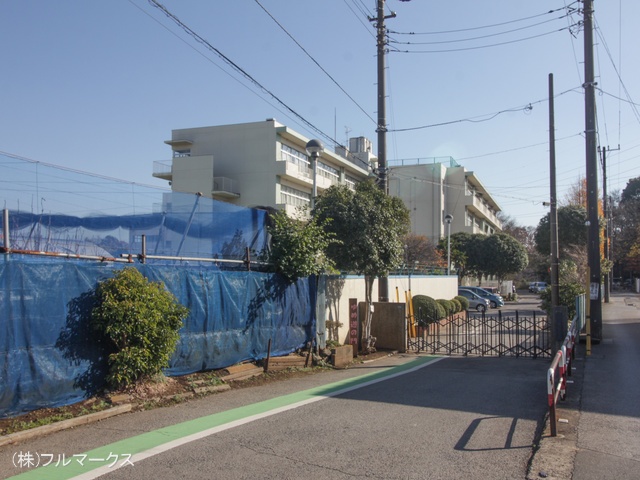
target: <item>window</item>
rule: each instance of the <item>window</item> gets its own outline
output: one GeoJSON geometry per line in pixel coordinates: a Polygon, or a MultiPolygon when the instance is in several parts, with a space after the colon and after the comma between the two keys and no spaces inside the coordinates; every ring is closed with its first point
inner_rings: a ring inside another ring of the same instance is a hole
{"type": "Polygon", "coordinates": [[[339,172],[337,169],[319,161],[317,167],[317,174],[331,181],[332,184],[339,183],[339,179],[340,177],[339,172]]]}
{"type": "Polygon", "coordinates": [[[311,199],[311,194],[291,187],[285,185],[281,185],[280,189],[281,199],[281,203],[288,205],[297,206],[309,206],[311,199]]]}
{"type": "Polygon", "coordinates": [[[282,160],[295,164],[303,168],[310,168],[310,162],[306,154],[295,149],[285,144],[281,144],[282,160]]]}
{"type": "Polygon", "coordinates": [[[352,190],[355,190],[355,186],[357,182],[355,178],[352,177],[347,175],[345,178],[345,183],[348,188],[352,190]]]}
{"type": "Polygon", "coordinates": [[[176,158],[183,157],[187,157],[191,156],[191,151],[190,147],[185,149],[177,149],[173,151],[173,157],[176,158]]]}

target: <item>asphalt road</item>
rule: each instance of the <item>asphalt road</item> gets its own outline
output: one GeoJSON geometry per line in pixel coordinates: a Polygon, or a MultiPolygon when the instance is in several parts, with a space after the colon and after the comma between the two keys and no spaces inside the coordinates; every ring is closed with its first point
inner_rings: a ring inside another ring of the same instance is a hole
{"type": "Polygon", "coordinates": [[[30,453],[56,461],[62,457],[76,463],[85,455],[85,465],[98,456],[111,456],[118,465],[125,463],[125,454],[139,452],[130,458],[132,465],[103,468],[103,479],[278,479],[320,478],[328,480],[353,478],[396,479],[525,479],[537,432],[541,430],[546,410],[546,359],[514,358],[448,358],[435,361],[412,354],[394,356],[352,369],[330,372],[254,388],[235,390],[161,409],[132,413],[0,449],[0,478],[21,474],[21,478],[96,478],[97,470],[74,468],[73,462],[43,471],[15,467],[16,455],[30,453]]]}

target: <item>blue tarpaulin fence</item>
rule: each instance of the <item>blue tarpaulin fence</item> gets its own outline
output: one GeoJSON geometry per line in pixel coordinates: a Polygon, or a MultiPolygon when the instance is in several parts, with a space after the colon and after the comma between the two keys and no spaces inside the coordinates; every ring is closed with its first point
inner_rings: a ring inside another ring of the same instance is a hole
{"type": "Polygon", "coordinates": [[[303,279],[291,284],[275,274],[250,271],[222,271],[216,268],[137,264],[133,267],[118,263],[66,260],[11,254],[0,257],[0,416],[12,416],[31,410],[75,403],[90,395],[101,386],[105,373],[96,349],[92,345],[85,300],[97,283],[112,276],[115,270],[123,268],[137,268],[150,280],[162,282],[190,312],[181,331],[178,346],[165,373],[173,376],[226,367],[245,360],[256,360],[266,357],[269,339],[273,355],[288,354],[315,338],[316,279],[303,279]]]}

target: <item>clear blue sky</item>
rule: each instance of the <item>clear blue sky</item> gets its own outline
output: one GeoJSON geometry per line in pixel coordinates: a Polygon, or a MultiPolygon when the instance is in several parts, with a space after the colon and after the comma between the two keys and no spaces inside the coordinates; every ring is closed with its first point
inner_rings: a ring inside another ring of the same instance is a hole
{"type": "MultiPolygon", "coordinates": [[[[154,161],[170,159],[170,148],[164,144],[172,129],[247,122],[274,118],[311,138],[321,135],[195,40],[146,0],[114,0],[99,2],[80,0],[0,0],[0,101],[0,151],[48,163],[150,185],[167,186],[151,176],[154,161]]],[[[522,225],[535,225],[548,210],[541,204],[549,198],[548,74],[554,74],[558,199],[585,174],[583,75],[583,33],[576,24],[583,19],[577,11],[567,16],[566,8],[580,8],[583,4],[566,0],[515,1],[511,0],[441,2],[436,0],[386,1],[397,17],[386,21],[393,41],[388,59],[388,156],[389,160],[449,156],[476,173],[504,210],[522,225]]],[[[348,136],[366,136],[376,143],[376,61],[375,31],[365,15],[374,15],[375,0],[164,0],[162,5],[322,133],[343,143],[348,136]]],[[[629,178],[640,176],[640,106],[631,107],[627,99],[640,103],[640,64],[638,60],[640,2],[629,0],[595,0],[597,101],[600,145],[618,148],[608,155],[609,191],[624,188],[629,178]]]]}

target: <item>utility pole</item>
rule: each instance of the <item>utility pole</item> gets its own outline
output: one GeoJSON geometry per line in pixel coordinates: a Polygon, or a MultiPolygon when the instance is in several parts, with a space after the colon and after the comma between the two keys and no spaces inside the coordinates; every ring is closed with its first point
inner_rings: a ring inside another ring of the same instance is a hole
{"type": "Polygon", "coordinates": [[[550,232],[551,236],[550,240],[551,262],[551,304],[552,308],[559,306],[559,273],[558,242],[557,207],[556,176],[555,137],[554,95],[553,73],[549,73],[549,138],[550,160],[550,232]]]}
{"type": "Polygon", "coordinates": [[[550,254],[551,300],[551,308],[553,319],[551,325],[553,344],[553,351],[557,351],[561,347],[562,339],[564,335],[567,319],[563,312],[564,307],[560,307],[559,280],[558,239],[557,210],[556,173],[555,142],[554,86],[553,83],[553,74],[550,73],[548,81],[549,95],[549,140],[550,162],[550,211],[549,215],[550,233],[550,254]]]}
{"type": "MultiPolygon", "coordinates": [[[[607,181],[606,154],[607,150],[611,151],[611,147],[604,147],[600,150],[603,175],[603,209],[605,225],[604,226],[604,256],[607,261],[609,261],[611,256],[610,239],[610,231],[609,233],[610,226],[609,221],[610,223],[609,201],[607,191],[607,181]]],[[[609,304],[610,300],[611,276],[609,271],[607,271],[604,276],[604,302],[609,304]]],[[[619,145],[618,148],[613,150],[620,150],[619,145]]]]}
{"type": "Polygon", "coordinates": [[[583,0],[584,31],[585,79],[584,87],[585,93],[585,128],[587,191],[588,235],[589,290],[588,292],[590,305],[589,312],[589,320],[591,327],[591,341],[598,344],[602,339],[601,271],[598,208],[598,174],[595,102],[594,58],[593,53],[593,0],[583,0]]]}
{"type": "MultiPolygon", "coordinates": [[[[378,114],[377,118],[378,166],[378,174],[379,186],[385,194],[388,194],[387,174],[386,143],[387,124],[386,117],[386,84],[385,75],[386,63],[385,58],[387,42],[387,34],[385,24],[385,19],[397,17],[394,11],[388,16],[384,16],[384,8],[385,0],[377,0],[377,17],[368,19],[375,22],[377,33],[377,108],[378,114]]],[[[378,279],[378,300],[381,302],[389,302],[388,283],[388,278],[385,276],[378,279]]]]}

